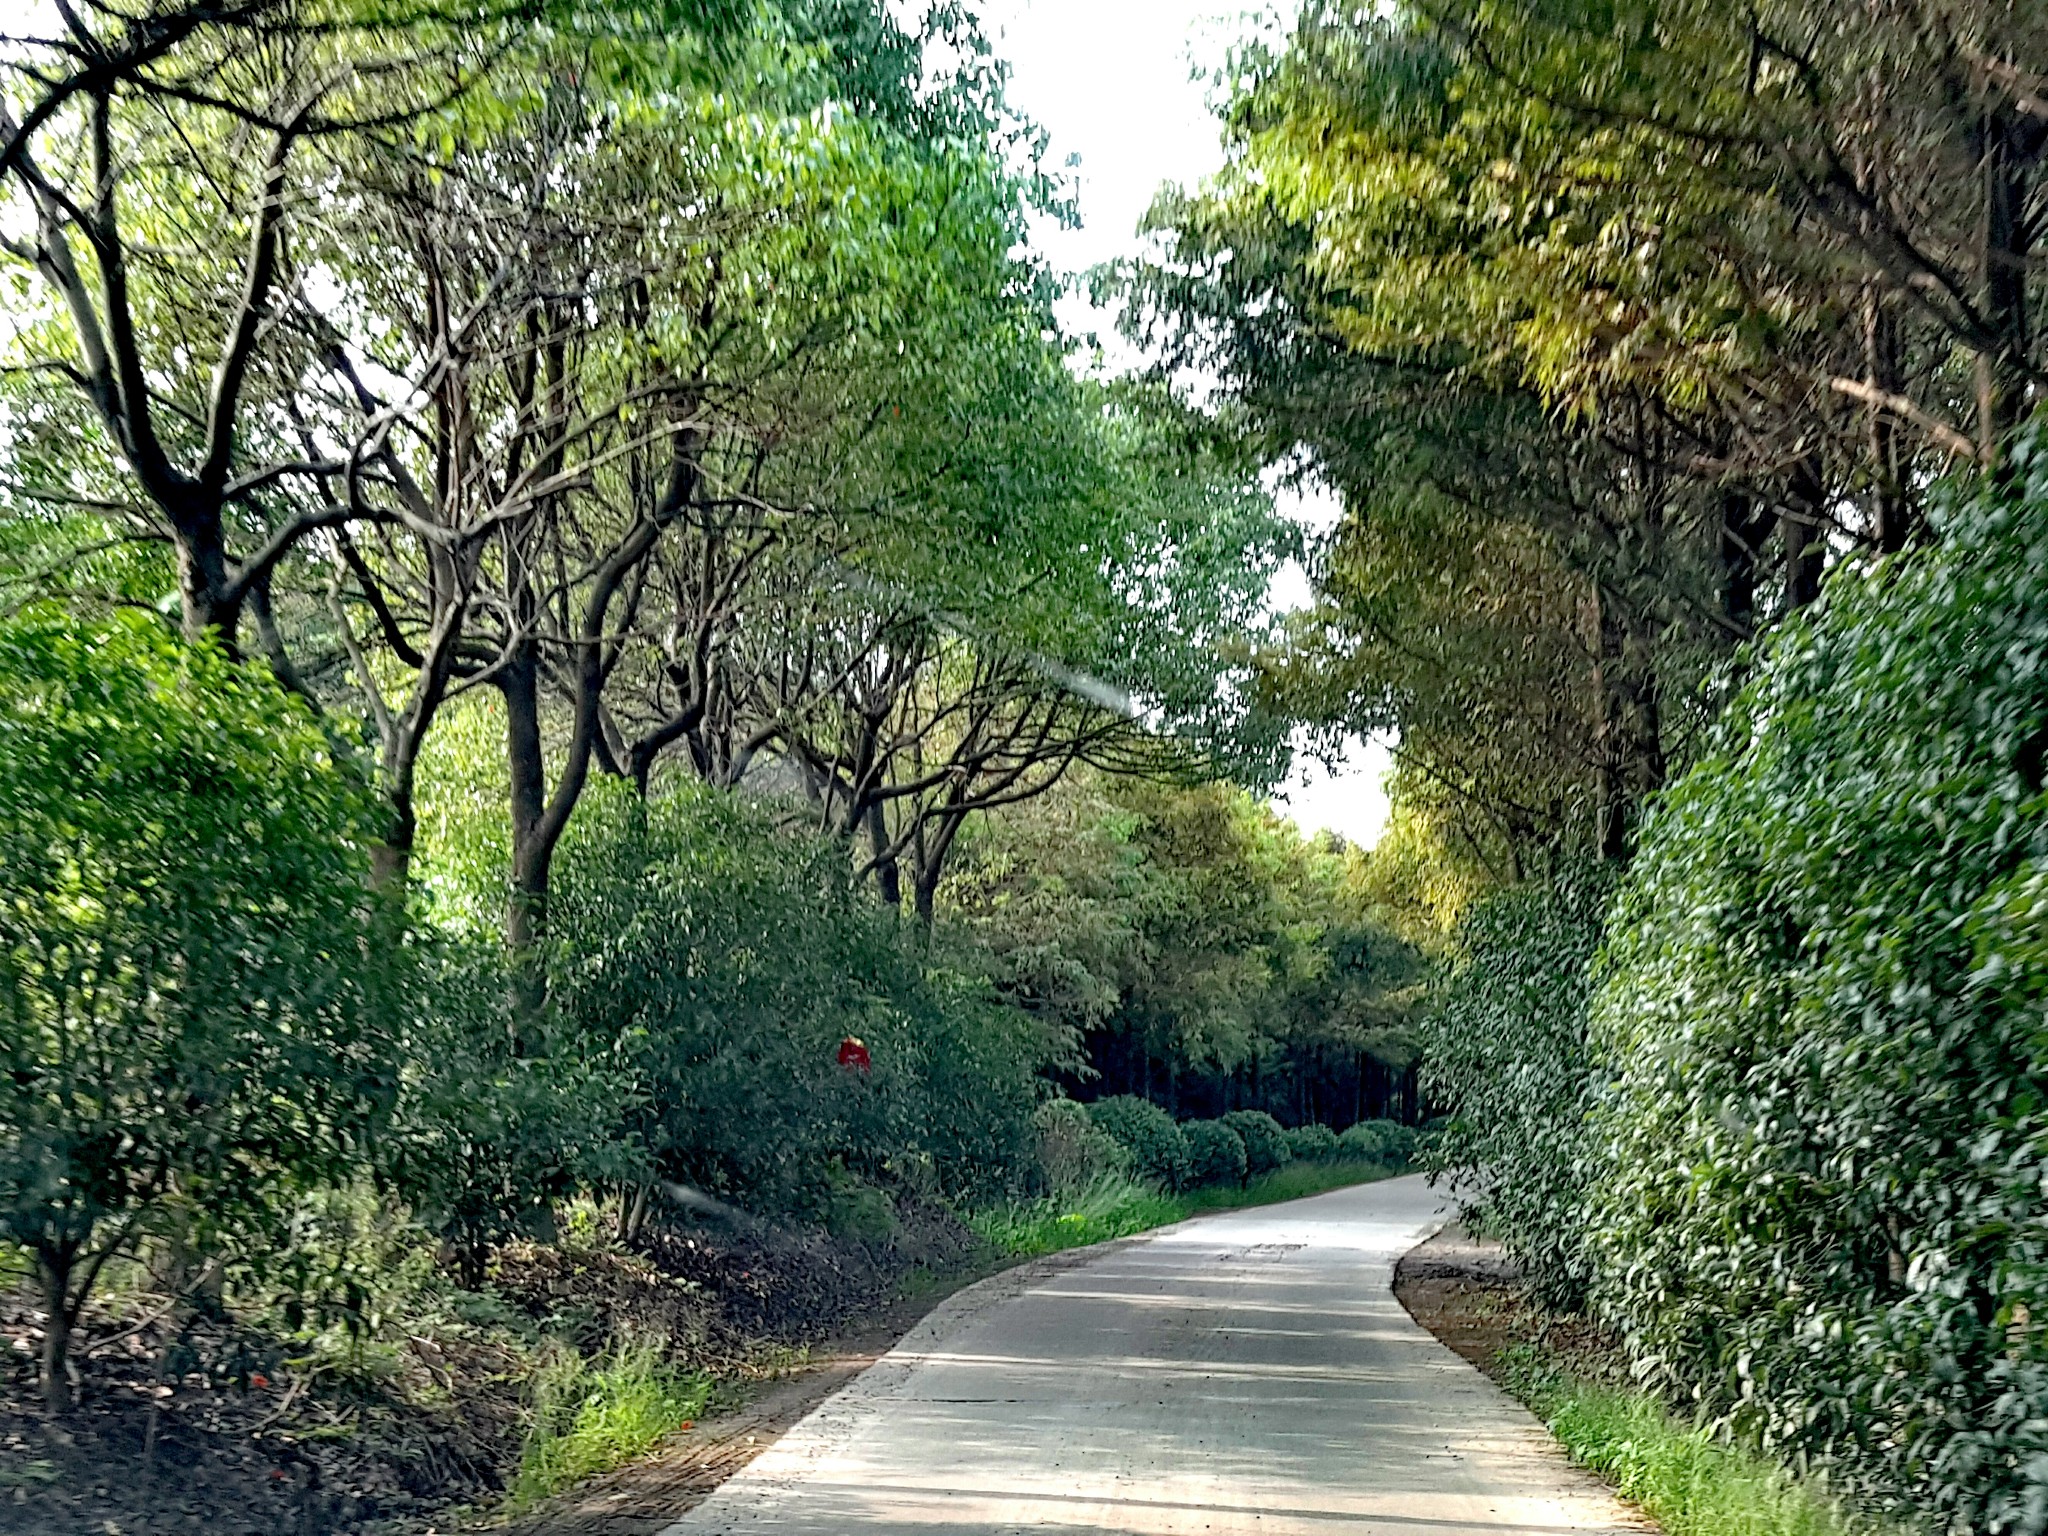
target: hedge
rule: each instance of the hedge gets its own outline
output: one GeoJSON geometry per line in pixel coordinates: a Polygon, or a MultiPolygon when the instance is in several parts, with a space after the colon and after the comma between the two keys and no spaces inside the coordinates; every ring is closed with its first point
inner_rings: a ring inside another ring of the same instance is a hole
{"type": "Polygon", "coordinates": [[[1288,1129],[1283,1133],[1292,1161],[1325,1162],[1334,1160],[1338,1154],[1338,1137],[1328,1127],[1317,1124],[1288,1129]]]}
{"type": "Polygon", "coordinates": [[[2039,435],[2014,443],[2004,479],[1970,478],[1948,487],[1931,548],[1832,574],[1820,609],[1781,626],[1718,728],[1716,743],[1655,810],[1621,902],[1592,1015],[1592,1045],[1612,1076],[1594,1098],[1586,1200],[1595,1307],[1622,1330],[1645,1378],[1796,1455],[1828,1459],[1844,1485],[1911,1504],[1953,1530],[2033,1532],[2048,1526],[2048,830],[2048,462],[2039,435]]]}
{"type": "Polygon", "coordinates": [[[1569,1308],[1583,1301],[1591,1270],[1584,1244],[1585,1119],[1595,1084],[1587,1040],[1588,972],[1613,888],[1612,874],[1595,866],[1568,870],[1552,883],[1514,888],[1484,900],[1468,914],[1457,933],[1461,955],[1437,1006],[1423,1023],[1424,1089],[1449,1118],[1431,1140],[1429,1166],[1467,1190],[1485,1191],[1474,1203],[1486,1228],[1517,1254],[1533,1287],[1547,1304],[1569,1308]]]}
{"type": "Polygon", "coordinates": [[[1136,1096],[1124,1095],[1101,1100],[1087,1107],[1094,1124],[1130,1153],[1135,1173],[1156,1181],[1169,1190],[1185,1188],[1189,1175],[1189,1147],[1186,1137],[1167,1112],[1155,1104],[1136,1096]]]}
{"type": "Polygon", "coordinates": [[[1271,1115],[1263,1111],[1241,1110],[1225,1114],[1221,1121],[1238,1134],[1245,1144],[1247,1155],[1247,1177],[1255,1177],[1283,1166],[1292,1159],[1283,1129],[1271,1115]]]}
{"type": "Polygon", "coordinates": [[[1359,1122],[1337,1136],[1337,1156],[1377,1162],[1392,1168],[1404,1168],[1415,1155],[1418,1140],[1414,1130],[1391,1120],[1382,1119],[1359,1122]]]}
{"type": "Polygon", "coordinates": [[[1197,1120],[1185,1122],[1180,1126],[1190,1152],[1190,1183],[1195,1186],[1242,1183],[1246,1176],[1247,1154],[1244,1141],[1235,1130],[1220,1120],[1197,1120]]]}

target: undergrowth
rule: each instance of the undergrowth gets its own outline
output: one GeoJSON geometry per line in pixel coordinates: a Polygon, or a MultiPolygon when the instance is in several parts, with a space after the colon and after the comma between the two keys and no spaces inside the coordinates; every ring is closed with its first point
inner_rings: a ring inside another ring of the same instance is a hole
{"type": "Polygon", "coordinates": [[[1653,1396],[1637,1388],[1588,1382],[1560,1370],[1535,1344],[1522,1343],[1503,1350],[1499,1361],[1504,1384],[1542,1418],[1573,1460],[1591,1470],[1644,1510],[1670,1536],[1894,1536],[1902,1534],[1847,1511],[1819,1488],[1752,1449],[1673,1415],[1653,1396]]]}
{"type": "Polygon", "coordinates": [[[565,1487],[633,1460],[669,1434],[699,1417],[710,1397],[714,1382],[707,1374],[678,1372],[664,1362],[658,1342],[623,1343],[609,1358],[593,1363],[565,1348],[554,1354],[536,1375],[533,1393],[532,1426],[503,1513],[514,1517],[565,1487]]]}
{"type": "Polygon", "coordinates": [[[1210,1186],[1182,1194],[1166,1194],[1147,1183],[1124,1176],[1100,1176],[1072,1194],[1007,1204],[969,1217],[969,1224],[1000,1253],[1013,1258],[1028,1258],[1130,1236],[1210,1211],[1240,1208],[1294,1199],[1391,1176],[1396,1171],[1372,1162],[1291,1163],[1240,1186],[1210,1186]]]}

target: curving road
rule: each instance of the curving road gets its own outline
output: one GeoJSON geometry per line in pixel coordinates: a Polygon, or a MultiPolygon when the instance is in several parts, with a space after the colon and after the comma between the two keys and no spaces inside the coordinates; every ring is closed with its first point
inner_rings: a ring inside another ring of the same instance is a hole
{"type": "Polygon", "coordinates": [[[1026,1530],[1128,1536],[1460,1536],[1466,1533],[1642,1531],[1643,1525],[1590,1478],[1567,1465],[1537,1421],[1410,1320],[1390,1292],[1392,1262],[1440,1221],[1442,1201],[1416,1176],[1245,1212],[1209,1217],[1108,1247],[1026,1266],[961,1293],[663,1536],[740,1532],[780,1536],[1005,1536],[1026,1530]]]}

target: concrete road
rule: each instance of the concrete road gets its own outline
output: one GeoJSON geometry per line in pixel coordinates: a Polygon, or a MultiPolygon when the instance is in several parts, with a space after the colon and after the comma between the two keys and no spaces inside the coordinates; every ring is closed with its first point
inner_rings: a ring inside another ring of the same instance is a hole
{"type": "Polygon", "coordinates": [[[740,1532],[798,1536],[1004,1536],[1028,1530],[1130,1536],[1461,1536],[1466,1533],[1642,1531],[1643,1526],[1591,1479],[1567,1465],[1537,1421],[1411,1321],[1390,1293],[1392,1262],[1440,1221],[1440,1199],[1412,1176],[1247,1212],[1204,1218],[1124,1243],[1027,1266],[961,1293],[663,1536],[740,1532]]]}

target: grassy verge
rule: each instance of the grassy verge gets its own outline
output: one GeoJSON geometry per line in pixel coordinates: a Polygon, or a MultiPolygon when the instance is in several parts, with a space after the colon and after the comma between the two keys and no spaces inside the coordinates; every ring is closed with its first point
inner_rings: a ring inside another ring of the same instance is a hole
{"type": "Polygon", "coordinates": [[[1132,1235],[1206,1212],[1275,1203],[1387,1177],[1398,1171],[1371,1162],[1294,1163],[1239,1186],[1215,1186],[1175,1195],[1127,1178],[1100,1178],[1072,1196],[1017,1202],[969,1217],[970,1224],[999,1252],[1011,1258],[1029,1258],[1132,1235]]]}
{"type": "Polygon", "coordinates": [[[543,1368],[535,1380],[531,1429],[502,1514],[514,1518],[549,1496],[573,1484],[631,1461],[702,1413],[714,1387],[709,1375],[680,1373],[664,1364],[658,1344],[649,1343],[622,1345],[611,1358],[593,1364],[564,1349],[543,1368]]]}
{"type": "Polygon", "coordinates": [[[1512,1345],[1499,1356],[1498,1379],[1542,1418],[1573,1460],[1596,1473],[1650,1516],[1670,1536],[1872,1536],[1892,1530],[1851,1514],[1816,1487],[1760,1454],[1674,1416],[1657,1399],[1634,1388],[1587,1381],[1562,1370],[1533,1343],[1512,1345]]]}

